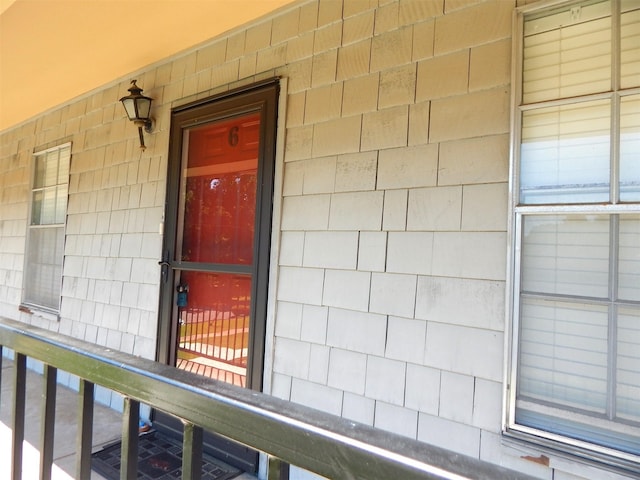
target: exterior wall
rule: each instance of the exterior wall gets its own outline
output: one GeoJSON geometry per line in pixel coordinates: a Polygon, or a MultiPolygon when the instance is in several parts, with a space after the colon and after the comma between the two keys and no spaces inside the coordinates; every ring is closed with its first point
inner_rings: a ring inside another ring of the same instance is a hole
{"type": "Polygon", "coordinates": [[[544,479],[623,478],[558,457],[545,460],[535,448],[504,445],[501,435],[506,301],[511,25],[515,0],[476,1],[472,0],[306,0],[277,16],[251,25],[131,76],[153,98],[154,134],[145,138],[148,148],[140,154],[136,129],[125,117],[117,99],[127,93],[128,77],[0,134],[0,314],[148,358],[155,358],[162,223],[171,107],[275,75],[287,77],[285,124],[283,157],[279,167],[282,190],[276,214],[279,256],[272,285],[274,323],[268,340],[266,384],[273,395],[528,473],[544,479]],[[20,311],[32,152],[64,142],[73,141],[61,316],[60,321],[20,311]]]}

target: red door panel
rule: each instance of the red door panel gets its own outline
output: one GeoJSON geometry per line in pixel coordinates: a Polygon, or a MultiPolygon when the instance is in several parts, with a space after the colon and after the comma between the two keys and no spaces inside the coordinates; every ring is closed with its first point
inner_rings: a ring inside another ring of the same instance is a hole
{"type": "Polygon", "coordinates": [[[260,113],[220,121],[188,131],[188,147],[183,169],[181,262],[198,263],[194,268],[180,272],[180,288],[186,289],[186,302],[178,307],[179,324],[177,366],[217,379],[244,386],[246,382],[247,357],[248,353],[252,282],[252,273],[229,273],[225,266],[251,266],[253,261],[255,227],[260,113]]]}

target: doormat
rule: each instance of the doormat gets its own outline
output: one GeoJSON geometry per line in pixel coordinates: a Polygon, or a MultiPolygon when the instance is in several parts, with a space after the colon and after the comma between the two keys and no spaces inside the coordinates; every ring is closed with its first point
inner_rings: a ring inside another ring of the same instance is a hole
{"type": "MultiPolygon", "coordinates": [[[[182,478],[182,443],[178,440],[162,434],[156,431],[152,431],[138,437],[138,480],[173,480],[182,478]]],[[[121,442],[117,441],[92,454],[92,469],[108,480],[120,480],[121,449],[121,442]]],[[[226,464],[203,452],[202,465],[202,480],[229,480],[241,474],[241,470],[226,464]]]]}

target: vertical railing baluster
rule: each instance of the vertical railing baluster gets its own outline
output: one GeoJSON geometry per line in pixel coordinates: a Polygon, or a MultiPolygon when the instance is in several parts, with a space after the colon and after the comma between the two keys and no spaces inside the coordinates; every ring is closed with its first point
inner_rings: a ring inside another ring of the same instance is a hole
{"type": "Polygon", "coordinates": [[[76,478],[81,479],[90,478],[91,472],[91,459],[93,420],[94,396],[94,384],[81,378],[79,389],[79,403],[78,422],[76,438],[76,478]]]}
{"type": "Polygon", "coordinates": [[[268,465],[267,480],[289,480],[289,464],[274,456],[268,456],[268,465]]]}
{"type": "MultiPolygon", "coordinates": [[[[4,346],[0,345],[0,393],[2,390],[2,380],[3,374],[2,376],[3,358],[3,347],[4,346]]],[[[0,406],[1,408],[2,401],[1,394],[0,397],[0,406]]]]}
{"type": "Polygon", "coordinates": [[[40,464],[40,480],[50,480],[53,461],[54,439],[57,380],[57,369],[49,365],[45,365],[44,376],[44,386],[42,408],[42,414],[40,443],[41,447],[40,464]]]}
{"type": "Polygon", "coordinates": [[[188,422],[184,424],[183,447],[182,470],[182,478],[186,479],[197,480],[201,480],[202,464],[203,432],[202,428],[188,422]]]}
{"type": "MultiPolygon", "coordinates": [[[[3,347],[4,346],[0,345],[0,391],[1,393],[2,379],[2,375],[3,357],[3,347]]],[[[1,403],[1,398],[0,401],[1,403]]]]}
{"type": "Polygon", "coordinates": [[[23,443],[24,439],[25,412],[26,410],[25,402],[26,398],[26,356],[16,352],[14,362],[14,389],[13,406],[12,429],[13,433],[12,456],[12,476],[13,480],[21,480],[22,476],[23,443]]]}
{"type": "Polygon", "coordinates": [[[133,480],[137,478],[137,470],[139,426],[139,421],[140,403],[133,399],[126,397],[124,400],[123,423],[122,432],[121,453],[120,476],[120,480],[133,480]]]}

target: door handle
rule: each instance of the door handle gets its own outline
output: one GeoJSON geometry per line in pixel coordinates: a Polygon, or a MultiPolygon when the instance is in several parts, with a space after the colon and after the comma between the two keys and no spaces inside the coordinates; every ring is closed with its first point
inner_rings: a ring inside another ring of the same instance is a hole
{"type": "Polygon", "coordinates": [[[161,278],[163,282],[166,282],[168,278],[168,270],[171,265],[171,263],[167,260],[170,258],[169,253],[169,251],[165,251],[162,260],[158,261],[158,265],[162,266],[161,267],[161,278]]]}

